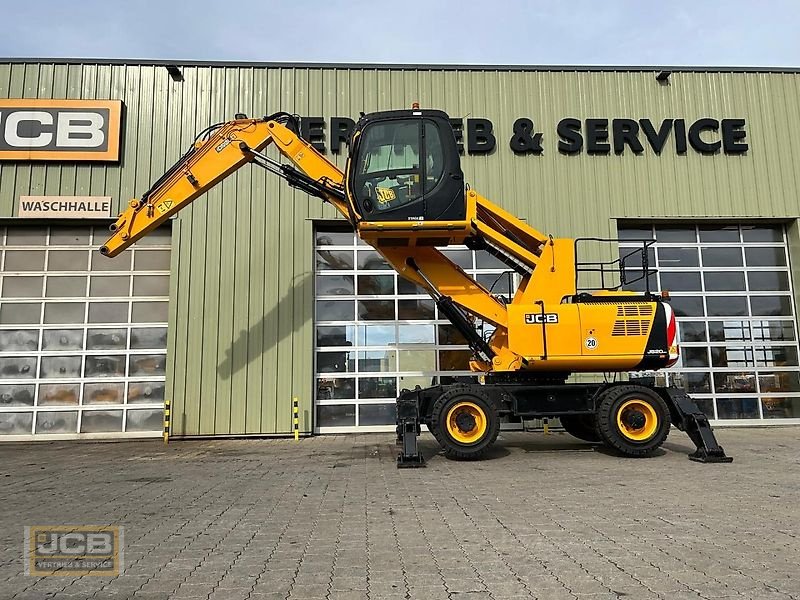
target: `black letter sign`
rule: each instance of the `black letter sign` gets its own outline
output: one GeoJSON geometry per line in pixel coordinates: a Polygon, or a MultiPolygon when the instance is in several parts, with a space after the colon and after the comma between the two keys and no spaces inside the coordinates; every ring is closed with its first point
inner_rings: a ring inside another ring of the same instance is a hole
{"type": "Polygon", "coordinates": [[[486,154],[492,151],[496,145],[496,139],[493,133],[493,126],[491,121],[487,119],[467,119],[467,144],[468,152],[472,154],[486,154]]]}
{"type": "Polygon", "coordinates": [[[641,128],[644,133],[647,140],[653,150],[656,154],[660,154],[665,145],[673,123],[672,119],[664,119],[657,133],[649,119],[641,119],[640,122],[641,128]]]}
{"type": "Polygon", "coordinates": [[[324,133],[323,128],[326,121],[321,117],[305,117],[301,119],[301,137],[310,143],[314,148],[320,152],[325,152],[324,133]]]}
{"type": "Polygon", "coordinates": [[[557,133],[561,138],[558,143],[558,150],[563,153],[570,154],[579,154],[583,146],[583,139],[580,132],[581,126],[580,120],[573,118],[565,118],[560,121],[557,126],[557,133]]]}
{"type": "Polygon", "coordinates": [[[519,118],[514,122],[513,129],[514,134],[510,140],[509,145],[514,152],[518,154],[533,153],[539,156],[542,152],[541,140],[542,138],[542,133],[535,133],[533,122],[527,118],[519,118]]]}
{"type": "Polygon", "coordinates": [[[610,146],[608,142],[608,119],[586,119],[587,139],[587,152],[590,154],[608,154],[610,151],[610,146]]]}
{"type": "Polygon", "coordinates": [[[450,124],[453,129],[453,131],[457,144],[458,152],[463,155],[463,120],[459,118],[450,118],[450,124]]]}
{"type": "Polygon", "coordinates": [[[701,137],[701,132],[705,130],[718,131],[719,127],[719,121],[709,118],[701,118],[690,126],[688,134],[688,139],[691,146],[698,152],[706,154],[712,154],[718,152],[721,146],[721,142],[717,141],[710,143],[705,142],[701,137]]]}
{"type": "Polygon", "coordinates": [[[335,154],[339,154],[342,141],[346,144],[355,125],[355,123],[353,119],[346,117],[332,117],[330,123],[331,141],[330,139],[331,151],[335,154]]]}
{"type": "Polygon", "coordinates": [[[638,138],[639,126],[635,120],[629,119],[613,119],[612,124],[614,152],[618,155],[623,154],[626,145],[628,145],[635,154],[641,154],[643,151],[643,147],[638,138]]]}
{"type": "Polygon", "coordinates": [[[676,153],[680,155],[686,154],[687,150],[686,134],[685,119],[674,119],[673,126],[675,137],[675,141],[676,153]]]}
{"type": "Polygon", "coordinates": [[[722,140],[724,151],[729,154],[738,154],[746,152],[749,147],[747,143],[743,141],[746,137],[745,124],[745,119],[723,119],[721,123],[722,133],[722,140]]]}

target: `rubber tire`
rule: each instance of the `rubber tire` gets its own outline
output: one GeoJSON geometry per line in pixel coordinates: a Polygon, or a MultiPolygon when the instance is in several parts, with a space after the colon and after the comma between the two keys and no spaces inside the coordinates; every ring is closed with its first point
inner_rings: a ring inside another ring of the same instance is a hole
{"type": "Polygon", "coordinates": [[[644,386],[634,385],[619,385],[610,388],[603,392],[597,411],[597,431],[603,442],[613,449],[625,456],[639,458],[649,456],[663,444],[669,434],[671,423],[669,409],[664,400],[653,390],[644,386]],[[638,442],[628,439],[620,432],[616,417],[619,407],[626,401],[634,398],[645,400],[655,410],[659,423],[657,430],[650,439],[638,442]]]}
{"type": "Polygon", "coordinates": [[[567,433],[583,441],[594,443],[602,443],[603,440],[597,430],[596,418],[592,415],[565,415],[558,418],[567,433]]]}
{"type": "Polygon", "coordinates": [[[500,420],[495,406],[488,398],[467,388],[456,387],[446,391],[437,398],[432,406],[430,423],[429,428],[439,443],[447,457],[464,460],[473,460],[481,458],[496,441],[500,428],[500,420]],[[447,431],[446,422],[448,412],[454,404],[464,401],[472,402],[481,408],[487,417],[487,425],[485,434],[478,442],[468,445],[463,444],[453,439],[447,431]]]}

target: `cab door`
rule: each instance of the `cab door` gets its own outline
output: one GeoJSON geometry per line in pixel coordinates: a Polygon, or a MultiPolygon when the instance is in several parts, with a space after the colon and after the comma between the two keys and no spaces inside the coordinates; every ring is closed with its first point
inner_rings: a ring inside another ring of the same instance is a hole
{"type": "Polygon", "coordinates": [[[385,113],[377,113],[364,117],[354,132],[347,177],[347,193],[361,219],[368,222],[449,221],[464,220],[466,213],[462,175],[455,139],[447,116],[440,111],[392,111],[385,113]]]}

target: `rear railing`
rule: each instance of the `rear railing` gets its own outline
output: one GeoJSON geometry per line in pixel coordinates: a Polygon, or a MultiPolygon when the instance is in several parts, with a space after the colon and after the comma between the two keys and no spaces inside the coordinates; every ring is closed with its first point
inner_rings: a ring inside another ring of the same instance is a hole
{"type": "Polygon", "coordinates": [[[626,244],[639,243],[640,247],[632,248],[619,248],[619,259],[604,261],[581,261],[581,247],[585,251],[586,243],[591,242],[596,244],[601,253],[613,244],[618,245],[621,240],[617,238],[576,238],[574,242],[575,246],[575,281],[577,293],[600,290],[615,291],[644,279],[644,294],[651,295],[650,277],[656,273],[656,269],[650,266],[650,249],[655,242],[654,240],[625,240],[626,244]],[[586,279],[594,280],[588,285],[582,285],[586,279]]]}

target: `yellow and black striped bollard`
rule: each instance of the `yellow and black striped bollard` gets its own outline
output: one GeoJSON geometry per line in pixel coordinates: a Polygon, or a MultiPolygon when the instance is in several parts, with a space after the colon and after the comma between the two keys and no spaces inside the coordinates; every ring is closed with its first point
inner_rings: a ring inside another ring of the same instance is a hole
{"type": "Polygon", "coordinates": [[[164,423],[163,440],[166,445],[168,443],[170,426],[170,399],[165,400],[164,417],[164,423]]]}
{"type": "Polygon", "coordinates": [[[295,441],[299,440],[299,408],[298,399],[294,396],[292,405],[293,415],[293,427],[294,437],[295,441]]]}

